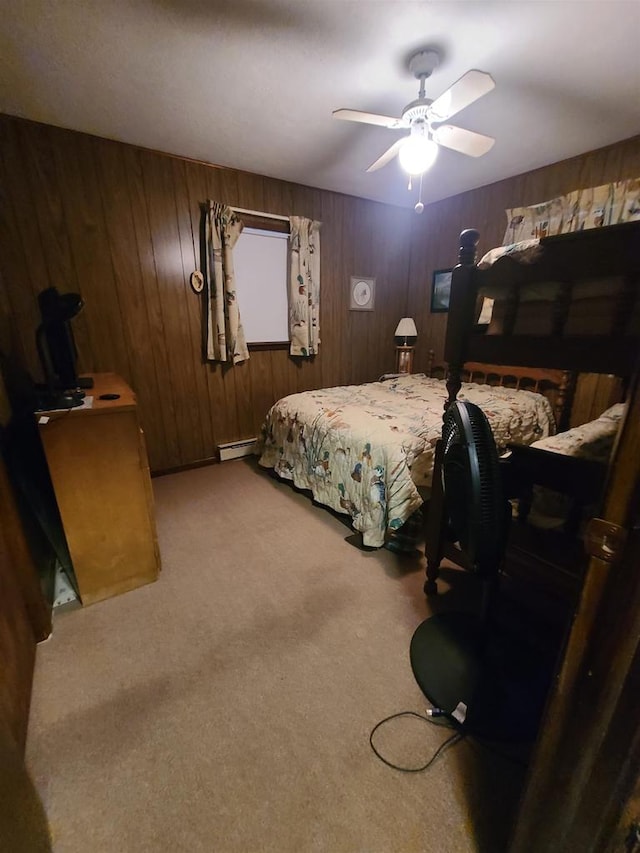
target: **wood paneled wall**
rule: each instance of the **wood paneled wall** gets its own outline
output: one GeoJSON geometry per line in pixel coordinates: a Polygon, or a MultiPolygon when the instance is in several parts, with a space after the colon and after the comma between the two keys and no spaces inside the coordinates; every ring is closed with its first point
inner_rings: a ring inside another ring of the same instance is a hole
{"type": "Polygon", "coordinates": [[[86,309],[72,322],[83,372],[115,371],[127,379],[138,394],[152,470],[167,469],[214,457],[218,443],[256,436],[270,403],[289,393],[319,387],[372,380],[394,368],[393,332],[407,305],[411,211],[241,172],[201,164],[86,135],[0,115],[0,316],[0,348],[7,350],[35,377],[41,377],[33,338],[38,323],[37,292],[49,286],[83,293],[86,309]],[[233,367],[205,364],[201,353],[201,302],[188,285],[190,273],[199,266],[200,203],[209,198],[233,205],[284,215],[297,214],[321,220],[321,353],[312,360],[293,359],[283,350],[252,351],[249,362],[233,367]],[[375,312],[348,311],[349,281],[352,274],[377,278],[375,312]]]}
{"type": "Polygon", "coordinates": [[[255,436],[272,401],[298,390],[371,380],[395,368],[393,332],[400,316],[414,316],[419,333],[414,370],[424,369],[430,348],[442,357],[447,314],[430,315],[429,307],[432,270],[455,265],[459,232],[467,226],[480,229],[480,252],[502,242],[508,207],[534,203],[577,188],[640,175],[640,137],[429,205],[421,216],[407,210],[246,173],[205,165],[107,140],[0,115],[0,348],[37,378],[41,377],[33,338],[38,321],[37,292],[50,285],[82,292],[87,307],[73,322],[83,372],[115,371],[125,377],[137,392],[153,470],[164,470],[214,457],[219,443],[255,436]],[[249,362],[231,367],[204,363],[201,342],[201,299],[190,290],[189,275],[199,264],[200,204],[207,199],[278,214],[298,214],[322,220],[321,350],[313,360],[292,359],[284,349],[253,350],[249,362]],[[375,312],[348,311],[348,285],[352,274],[377,278],[375,312]]]}
{"type": "Polygon", "coordinates": [[[426,364],[428,350],[433,349],[439,361],[443,355],[447,314],[430,314],[430,295],[433,270],[453,267],[457,262],[459,233],[466,228],[475,228],[480,232],[479,255],[502,243],[507,224],[505,209],[514,207],[535,204],[577,189],[640,176],[640,136],[619,143],[428,205],[428,178],[425,182],[427,205],[422,215],[413,217],[408,314],[415,318],[419,334],[416,350],[415,370],[426,364]]]}

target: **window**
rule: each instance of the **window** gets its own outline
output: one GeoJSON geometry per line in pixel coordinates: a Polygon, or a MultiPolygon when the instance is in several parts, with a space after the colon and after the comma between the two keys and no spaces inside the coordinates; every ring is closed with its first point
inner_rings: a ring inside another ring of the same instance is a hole
{"type": "Polygon", "coordinates": [[[276,343],[289,341],[288,320],[287,272],[288,264],[288,232],[275,231],[245,226],[234,248],[233,253],[239,309],[247,343],[276,343]]]}

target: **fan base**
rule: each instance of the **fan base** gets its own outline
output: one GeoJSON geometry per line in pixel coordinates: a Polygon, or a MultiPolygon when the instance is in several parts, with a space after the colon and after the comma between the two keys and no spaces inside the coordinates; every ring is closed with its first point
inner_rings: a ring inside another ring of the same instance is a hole
{"type": "Polygon", "coordinates": [[[418,685],[434,707],[440,708],[469,734],[500,742],[532,742],[536,736],[553,671],[552,664],[518,638],[502,636],[492,627],[490,631],[482,630],[475,615],[464,613],[446,613],[432,616],[419,625],[412,638],[410,650],[411,665],[418,685]],[[466,707],[466,716],[462,721],[452,716],[462,702],[466,707]]]}
{"type": "Polygon", "coordinates": [[[440,60],[440,56],[437,51],[430,49],[424,49],[416,52],[409,57],[408,64],[409,71],[418,79],[430,76],[434,70],[438,67],[440,60]]]}

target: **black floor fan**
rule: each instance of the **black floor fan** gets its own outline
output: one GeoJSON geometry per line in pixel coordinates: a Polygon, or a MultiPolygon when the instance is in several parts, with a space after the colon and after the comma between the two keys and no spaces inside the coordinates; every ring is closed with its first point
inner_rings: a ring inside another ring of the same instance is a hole
{"type": "Polygon", "coordinates": [[[444,454],[442,469],[445,515],[455,540],[459,542],[482,585],[481,601],[475,612],[444,612],[426,619],[413,634],[410,650],[411,665],[418,684],[431,703],[441,710],[466,732],[495,741],[530,741],[535,737],[549,684],[550,672],[548,662],[521,640],[503,632],[491,617],[505,550],[510,518],[510,506],[504,495],[496,447],[489,424],[482,410],[472,403],[457,401],[447,409],[443,429],[444,454]]]}

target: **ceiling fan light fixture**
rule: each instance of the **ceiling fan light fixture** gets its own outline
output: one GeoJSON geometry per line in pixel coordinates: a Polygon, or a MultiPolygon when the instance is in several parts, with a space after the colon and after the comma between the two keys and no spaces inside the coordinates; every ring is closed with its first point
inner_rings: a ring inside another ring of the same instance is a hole
{"type": "Polygon", "coordinates": [[[438,152],[438,145],[431,139],[424,135],[412,134],[402,145],[399,152],[399,160],[402,167],[409,175],[420,175],[430,169],[434,163],[438,152]]]}

